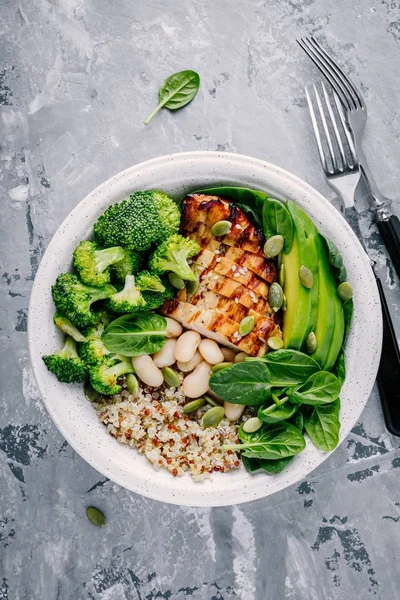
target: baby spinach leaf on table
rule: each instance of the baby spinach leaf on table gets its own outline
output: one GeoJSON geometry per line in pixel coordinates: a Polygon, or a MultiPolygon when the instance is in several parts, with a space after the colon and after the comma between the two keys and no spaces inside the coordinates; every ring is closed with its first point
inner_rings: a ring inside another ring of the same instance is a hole
{"type": "Polygon", "coordinates": [[[269,198],[263,203],[262,217],[264,234],[267,239],[275,235],[282,235],[284,239],[284,252],[288,253],[291,248],[293,240],[293,222],[289,212],[281,201],[273,198],[269,198]]]}
{"type": "Polygon", "coordinates": [[[316,406],[311,414],[305,421],[305,429],[311,440],[316,447],[324,451],[330,451],[337,447],[339,439],[340,422],[339,420],[340,400],[338,399],[331,404],[324,406],[316,406]]]}
{"type": "Polygon", "coordinates": [[[324,371],[320,371],[314,374],[302,385],[295,389],[290,389],[287,391],[290,401],[295,403],[313,405],[322,405],[330,403],[334,401],[338,398],[340,392],[341,386],[340,382],[334,374],[324,371]]]}
{"type": "Polygon", "coordinates": [[[333,370],[334,375],[337,377],[341,384],[342,386],[343,384],[346,376],[345,361],[345,357],[344,348],[342,347],[340,351],[334,367],[333,370]]]}
{"type": "Polygon", "coordinates": [[[283,349],[268,353],[263,359],[246,359],[245,363],[255,360],[260,360],[264,361],[268,368],[269,376],[269,381],[276,386],[280,384],[285,385],[294,385],[305,382],[310,376],[320,370],[318,363],[308,355],[296,350],[283,349]]]}
{"type": "Polygon", "coordinates": [[[321,235],[328,254],[328,259],[336,278],[339,283],[343,282],[347,280],[347,271],[345,265],[344,267],[343,259],[340,252],[334,243],[330,239],[326,237],[321,235]]]}
{"type": "Polygon", "coordinates": [[[289,421],[289,422],[301,432],[303,431],[304,425],[304,418],[302,413],[299,409],[289,421]]]}
{"type": "Polygon", "coordinates": [[[210,382],[210,388],[220,397],[229,402],[251,406],[257,406],[266,402],[271,396],[271,385],[268,380],[268,370],[264,362],[260,361],[238,363],[214,373],[211,377],[210,382]]]}
{"type": "Polygon", "coordinates": [[[261,460],[253,458],[248,458],[245,456],[241,456],[243,464],[248,472],[253,473],[257,473],[278,474],[282,472],[289,464],[293,460],[293,456],[276,460],[261,460]]]}
{"type": "Polygon", "coordinates": [[[136,312],[138,313],[124,315],[111,322],[102,335],[102,340],[107,349],[111,352],[122,355],[132,357],[158,352],[165,344],[167,332],[167,322],[165,318],[157,313],[149,312],[136,312]]]}
{"type": "Polygon", "coordinates": [[[242,209],[244,213],[252,217],[259,227],[262,227],[262,211],[263,205],[268,198],[267,194],[261,191],[242,187],[222,186],[210,188],[197,191],[196,193],[201,193],[219,196],[233,201],[242,209]]]}
{"type": "Polygon", "coordinates": [[[279,405],[275,404],[268,406],[263,406],[258,409],[257,415],[260,420],[264,422],[272,424],[280,421],[284,421],[290,419],[298,410],[298,405],[291,404],[291,403],[287,401],[279,405]]]}
{"type": "Polygon", "coordinates": [[[195,71],[189,70],[185,70],[173,74],[164,81],[159,91],[159,104],[150,116],[145,120],[145,125],[148,125],[152,118],[158,113],[160,109],[164,107],[170,110],[176,110],[183,107],[193,100],[197,93],[200,85],[200,77],[195,71]]]}
{"type": "Polygon", "coordinates": [[[301,433],[294,427],[288,423],[278,423],[277,425],[265,426],[254,433],[249,434],[243,431],[243,424],[239,429],[239,437],[241,444],[225,446],[226,449],[241,451],[242,455],[248,458],[256,458],[264,460],[276,460],[293,456],[303,450],[305,446],[305,440],[301,433]]]}

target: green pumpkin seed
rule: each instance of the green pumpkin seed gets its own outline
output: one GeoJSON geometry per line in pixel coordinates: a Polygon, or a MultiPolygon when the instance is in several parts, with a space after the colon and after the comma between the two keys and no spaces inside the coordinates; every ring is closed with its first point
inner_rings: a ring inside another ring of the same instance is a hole
{"type": "Polygon", "coordinates": [[[183,279],[182,279],[174,273],[170,272],[168,276],[169,281],[174,288],[178,289],[182,289],[185,287],[185,283],[183,279]]]}
{"type": "Polygon", "coordinates": [[[253,417],[249,419],[243,424],[243,431],[246,433],[253,433],[257,431],[262,427],[263,423],[258,417],[253,417]]]}
{"type": "Polygon", "coordinates": [[[277,256],[282,251],[284,244],[284,239],[282,235],[275,235],[269,238],[268,238],[264,245],[264,255],[268,258],[273,258],[277,256]]]}
{"type": "Polygon", "coordinates": [[[94,389],[88,381],[84,385],[84,392],[86,399],[90,401],[91,402],[95,402],[100,399],[101,395],[101,394],[94,389]]]}
{"type": "Polygon", "coordinates": [[[338,294],[342,301],[346,301],[351,299],[353,296],[353,289],[350,283],[346,281],[340,284],[337,289],[338,294]]]}
{"type": "Polygon", "coordinates": [[[106,523],[106,519],[103,513],[98,509],[92,506],[91,506],[86,509],[86,513],[89,520],[92,524],[98,527],[104,526],[106,523]]]}
{"type": "Polygon", "coordinates": [[[284,298],[284,294],[282,288],[279,283],[275,282],[270,286],[268,298],[271,307],[276,313],[283,306],[284,298]]]}
{"type": "Polygon", "coordinates": [[[284,286],[285,278],[285,273],[284,266],[283,262],[280,266],[279,271],[279,283],[283,289],[284,286]]]}
{"type": "Polygon", "coordinates": [[[204,399],[209,405],[213,407],[216,406],[221,406],[221,403],[219,402],[215,399],[208,395],[206,395],[205,394],[204,399]]]}
{"type": "Polygon", "coordinates": [[[284,344],[283,339],[277,336],[273,336],[268,339],[267,343],[269,347],[273,350],[278,350],[282,348],[283,348],[284,344]]]}
{"type": "Polygon", "coordinates": [[[212,372],[210,373],[215,373],[230,366],[234,363],[230,362],[223,362],[212,366],[210,370],[212,372]]]}
{"type": "Polygon", "coordinates": [[[316,351],[317,347],[317,340],[314,332],[310,332],[307,337],[305,342],[306,346],[306,349],[309,354],[313,354],[316,351]]]}
{"type": "Polygon", "coordinates": [[[127,387],[129,392],[134,395],[138,393],[139,389],[139,384],[137,379],[134,374],[128,374],[126,378],[127,387]]]}
{"type": "Polygon", "coordinates": [[[224,416],[224,408],[221,406],[217,406],[211,408],[203,415],[201,423],[202,427],[216,427],[224,416]]]}
{"type": "Polygon", "coordinates": [[[195,273],[196,281],[187,281],[186,284],[186,289],[189,294],[191,294],[191,295],[196,293],[199,287],[199,273],[196,271],[195,273]]]}
{"type": "Polygon", "coordinates": [[[211,234],[216,237],[219,237],[228,234],[231,230],[232,225],[230,221],[222,220],[217,222],[212,226],[211,230],[211,234]]]}
{"type": "Polygon", "coordinates": [[[239,330],[238,328],[239,335],[243,337],[244,336],[248,335],[253,329],[255,324],[255,320],[253,316],[247,316],[242,319],[239,325],[239,330]]]}
{"type": "Polygon", "coordinates": [[[183,414],[189,414],[196,411],[204,405],[206,401],[204,398],[201,398],[191,401],[184,406],[182,410],[183,414]]]}
{"type": "Polygon", "coordinates": [[[171,387],[175,388],[179,387],[179,386],[181,382],[179,377],[177,373],[172,368],[168,367],[164,367],[163,369],[162,367],[162,372],[164,379],[165,382],[171,387]]]}
{"type": "Polygon", "coordinates": [[[299,277],[300,281],[305,288],[311,289],[313,286],[313,275],[311,271],[306,266],[302,265],[299,270],[299,277]]]}

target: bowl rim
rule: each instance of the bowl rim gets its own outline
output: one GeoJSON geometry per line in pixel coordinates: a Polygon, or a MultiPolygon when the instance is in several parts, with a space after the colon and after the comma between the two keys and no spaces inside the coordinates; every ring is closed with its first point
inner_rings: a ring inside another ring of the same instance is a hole
{"type": "MultiPolygon", "coordinates": [[[[51,418],[65,439],[82,458],[97,470],[114,482],[132,491],[156,500],[175,504],[201,507],[222,506],[251,501],[281,490],[305,477],[332,453],[324,453],[321,459],[311,466],[307,465],[300,477],[295,475],[282,478],[273,491],[265,491],[260,485],[252,494],[247,491],[235,494],[234,498],[221,497],[215,498],[209,492],[199,498],[193,498],[193,494],[183,497],[176,498],[175,494],[164,496],[160,493],[156,483],[144,489],[139,489],[130,482],[125,481],[107,464],[102,463],[94,453],[83,454],[71,432],[66,430],[47,397],[44,380],[40,377],[38,366],[40,359],[35,351],[35,319],[31,318],[33,309],[38,301],[39,283],[45,272],[46,261],[57,244],[64,228],[73,217],[86,210],[88,204],[94,196],[101,195],[118,182],[144,169],[158,166],[170,162],[205,159],[216,161],[239,162],[242,166],[247,163],[250,167],[263,169],[265,176],[265,184],[268,185],[268,176],[280,178],[292,184],[306,196],[323,203],[326,210],[333,217],[342,221],[343,228],[354,246],[356,257],[366,276],[370,273],[371,292],[376,314],[374,353],[371,357],[372,362],[366,386],[369,390],[360,401],[360,410],[346,429],[346,435],[357,421],[369,397],[377,373],[382,342],[382,319],[376,308],[380,305],[378,291],[365,253],[357,237],[343,217],[330,203],[325,197],[302,179],[282,168],[257,158],[236,153],[211,151],[191,151],[164,155],[138,163],[110,177],[85,196],[64,219],[52,237],[41,260],[33,285],[30,297],[28,317],[28,343],[34,376],[42,399],[51,418]]],[[[342,434],[340,438],[340,444],[346,436],[342,434]]],[[[156,470],[153,477],[156,481],[156,470]]]]}

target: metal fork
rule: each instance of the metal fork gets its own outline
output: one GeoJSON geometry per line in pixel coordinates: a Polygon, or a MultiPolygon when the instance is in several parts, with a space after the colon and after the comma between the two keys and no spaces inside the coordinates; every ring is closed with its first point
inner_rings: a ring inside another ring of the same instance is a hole
{"type": "MultiPolygon", "coordinates": [[[[365,250],[365,245],[359,228],[358,215],[354,207],[354,195],[360,176],[360,171],[356,153],[347,129],[345,118],[339,98],[332,89],[330,95],[322,82],[321,93],[316,85],[306,91],[306,95],[319,153],[323,169],[329,185],[337,192],[344,206],[344,214],[365,250]]],[[[385,419],[388,430],[395,435],[400,436],[400,352],[381,282],[374,272],[382,306],[383,332],[382,354],[377,379],[385,419]]],[[[373,272],[375,262],[368,256],[373,272]]]]}
{"type": "Polygon", "coordinates": [[[364,176],[370,196],[370,206],[379,231],[388,250],[397,273],[400,278],[400,222],[391,209],[392,201],[381,193],[369,168],[366,156],[363,151],[361,142],[367,119],[367,107],[360,91],[337,63],[321,46],[313,37],[306,37],[296,41],[307,54],[322,73],[335,91],[346,112],[345,127],[354,138],[355,150],[359,160],[361,170],[364,176]]]}

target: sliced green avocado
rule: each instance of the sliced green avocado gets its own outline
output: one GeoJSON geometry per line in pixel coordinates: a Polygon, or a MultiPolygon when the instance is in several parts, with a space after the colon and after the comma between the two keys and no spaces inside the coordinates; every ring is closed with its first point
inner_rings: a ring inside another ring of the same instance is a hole
{"type": "Polygon", "coordinates": [[[294,231],[292,248],[288,254],[283,253],[282,259],[285,275],[284,292],[286,296],[287,303],[283,318],[283,340],[286,348],[301,350],[308,333],[315,330],[318,310],[318,255],[315,241],[318,235],[316,228],[309,217],[293,201],[288,201],[286,206],[292,218],[294,226],[294,231]],[[314,281],[312,289],[308,289],[300,282],[299,271],[302,264],[312,271],[314,281]]]}
{"type": "Polygon", "coordinates": [[[334,286],[335,288],[333,297],[334,299],[334,306],[335,322],[333,335],[326,361],[322,368],[324,371],[328,371],[332,369],[335,363],[341,348],[343,344],[345,328],[343,306],[341,300],[337,294],[336,288],[336,284],[334,281],[334,286]]]}

